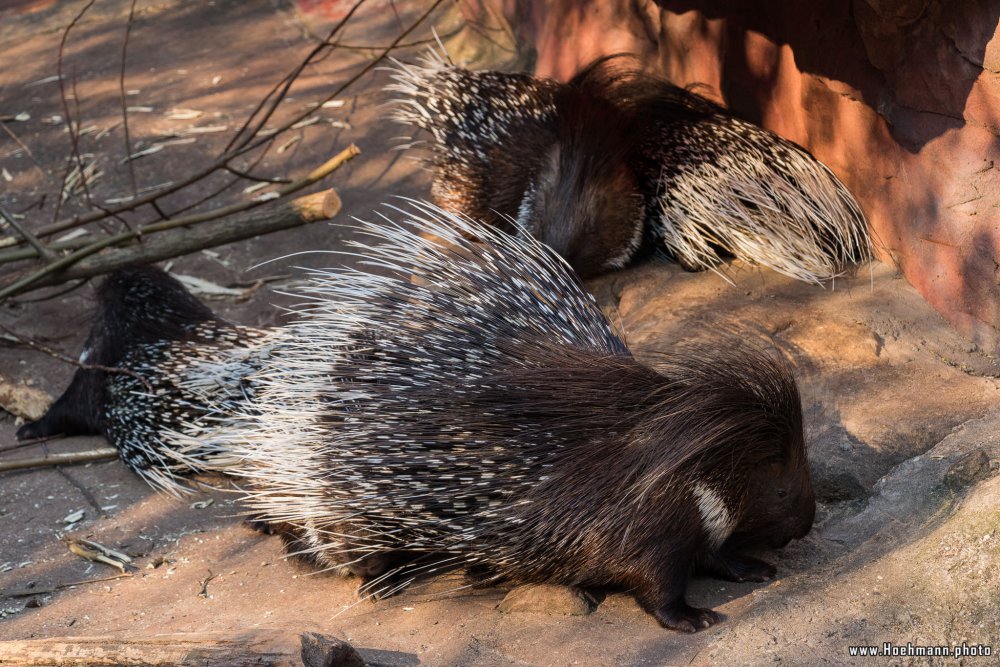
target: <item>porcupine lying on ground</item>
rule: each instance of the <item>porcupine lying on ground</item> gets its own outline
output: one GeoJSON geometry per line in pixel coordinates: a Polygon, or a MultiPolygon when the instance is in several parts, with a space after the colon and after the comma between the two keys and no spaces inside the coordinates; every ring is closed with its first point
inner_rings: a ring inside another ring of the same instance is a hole
{"type": "Polygon", "coordinates": [[[833,173],[804,149],[774,133],[737,118],[707,99],[640,71],[634,57],[618,56],[600,59],[565,84],[524,74],[462,69],[431,52],[419,65],[397,63],[389,89],[397,98],[396,121],[430,132],[431,164],[436,176],[432,192],[439,206],[515,231],[515,227],[535,236],[566,258],[583,278],[626,266],[646,249],[663,248],[691,270],[715,267],[728,254],[798,279],[818,283],[842,274],[847,265],[870,259],[871,250],[866,221],[854,198],[833,173]]]}
{"type": "MultiPolygon", "coordinates": [[[[270,332],[256,370],[238,383],[251,386],[244,401],[231,401],[210,442],[232,454],[226,471],[241,478],[250,512],[284,532],[292,548],[324,567],[349,568],[365,577],[362,591],[390,594],[418,575],[463,566],[486,584],[503,580],[626,589],[665,627],[691,632],[719,621],[714,611],[689,607],[684,596],[692,566],[731,580],[765,580],[775,573],[770,565],[737,553],[746,544],[780,546],[809,532],[815,508],[804,447],[799,396],[788,370],[752,345],[723,346],[666,355],[657,370],[638,363],[560,258],[531,238],[518,238],[416,202],[404,213],[444,245],[390,223],[360,227],[376,244],[357,246],[365,262],[360,268],[313,272],[297,322],[270,332]]],[[[184,387],[205,382],[195,365],[156,385],[184,387]]],[[[181,436],[149,441],[155,447],[186,439],[186,418],[171,425],[181,436]]],[[[201,406],[198,414],[220,412],[201,406]]]]}

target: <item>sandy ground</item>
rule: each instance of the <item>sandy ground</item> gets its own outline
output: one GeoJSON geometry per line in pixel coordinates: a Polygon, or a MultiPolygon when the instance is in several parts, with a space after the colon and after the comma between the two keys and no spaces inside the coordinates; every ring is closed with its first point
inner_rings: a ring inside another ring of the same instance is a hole
{"type": "MultiPolygon", "coordinates": [[[[687,665],[994,664],[1000,645],[1000,482],[995,475],[1000,452],[1000,364],[963,340],[888,266],[872,265],[824,290],[749,267],[729,266],[730,283],[715,273],[688,274],[659,259],[590,284],[639,356],[725,327],[772,340],[794,363],[806,411],[809,453],[820,504],[816,529],[805,539],[765,557],[779,566],[779,579],[765,586],[698,580],[691,587],[691,602],[716,607],[726,622],[690,637],[664,631],[626,595],[611,595],[588,616],[559,592],[541,595],[533,611],[500,611],[506,590],[454,591],[460,579],[441,579],[377,604],[355,601],[356,582],[312,571],[283,557],[279,540],[248,529],[230,492],[178,500],[154,493],[118,462],[0,474],[0,639],[211,631],[238,632],[255,628],[319,632],[351,641],[372,665],[687,665]],[[991,645],[993,657],[954,659],[895,658],[852,659],[850,644],[991,645]],[[132,577],[106,580],[118,571],[75,557],[59,539],[60,533],[90,539],[134,555],[139,569],[132,577]],[[70,525],[64,520],[82,509],[85,517],[70,525]]],[[[281,2],[172,3],[139,3],[129,62],[129,103],[154,109],[130,115],[133,142],[161,137],[172,128],[165,112],[176,107],[202,110],[206,116],[188,124],[236,126],[266,88],[291,68],[342,9],[335,3],[308,3],[310,11],[281,2]]],[[[53,74],[61,29],[80,8],[80,3],[28,3],[34,11],[0,13],[0,48],[16,66],[0,68],[0,114],[28,112],[33,120],[10,124],[39,165],[6,136],[0,138],[0,166],[12,176],[0,196],[4,207],[49,223],[67,146],[60,124],[43,121],[61,113],[57,88],[40,81],[53,74]],[[48,191],[43,208],[28,208],[48,191]]],[[[391,195],[427,196],[428,176],[389,150],[398,131],[383,119],[380,75],[353,89],[325,122],[301,129],[303,139],[284,156],[265,159],[261,172],[282,176],[306,172],[353,140],[365,153],[329,180],[346,203],[340,220],[370,212],[391,195]]],[[[277,293],[299,265],[322,265],[329,258],[314,253],[250,269],[259,262],[299,251],[338,248],[350,232],[335,224],[317,224],[174,261],[173,271],[232,286],[272,277],[274,282],[243,299],[215,300],[209,304],[227,319],[256,326],[278,323],[288,298],[277,293]]],[[[93,192],[98,199],[118,196],[129,187],[117,117],[117,70],[127,3],[103,2],[82,22],[70,49],[84,121],[112,131],[86,145],[105,173],[93,192]]],[[[85,335],[93,290],[88,287],[59,298],[0,309],[3,324],[75,356],[85,335]]],[[[0,350],[0,375],[57,396],[74,369],[54,359],[6,342],[0,350]]],[[[224,146],[226,134],[201,134],[198,143],[171,146],[135,163],[141,187],[171,180],[224,146]]],[[[363,50],[339,53],[308,72],[286,106],[297,108],[349,74],[371,54],[363,50]]],[[[411,13],[377,0],[359,16],[352,44],[390,41],[411,13]]],[[[0,418],[0,460],[103,446],[100,438],[68,438],[14,450],[15,419],[0,418]]],[[[240,199],[238,187],[220,201],[240,199]]]]}

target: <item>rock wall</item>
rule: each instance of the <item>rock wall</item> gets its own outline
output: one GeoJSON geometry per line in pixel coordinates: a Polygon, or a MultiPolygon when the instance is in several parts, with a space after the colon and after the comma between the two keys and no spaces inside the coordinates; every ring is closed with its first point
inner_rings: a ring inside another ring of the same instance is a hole
{"type": "Polygon", "coordinates": [[[1000,191],[996,188],[1000,156],[1000,41],[997,37],[1000,3],[993,0],[814,0],[750,0],[738,4],[714,0],[553,0],[467,0],[467,15],[500,10],[512,26],[522,53],[539,75],[565,79],[596,56],[625,51],[639,53],[650,66],[680,85],[699,84],[698,91],[730,106],[736,113],[803,145],[834,170],[857,196],[881,245],[880,258],[895,264],[916,289],[963,334],[991,353],[1000,348],[1000,191]]]}

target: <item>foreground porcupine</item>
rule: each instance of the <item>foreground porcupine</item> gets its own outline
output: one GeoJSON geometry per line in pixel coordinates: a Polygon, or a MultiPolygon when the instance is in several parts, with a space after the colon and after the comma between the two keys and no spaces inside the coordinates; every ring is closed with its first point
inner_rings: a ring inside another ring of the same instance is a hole
{"type": "Polygon", "coordinates": [[[841,274],[848,264],[869,260],[871,251],[866,221],[854,198],[828,168],[799,146],[771,132],[737,118],[707,99],[640,71],[634,59],[619,55],[598,60],[566,84],[522,74],[468,70],[448,64],[433,51],[418,65],[398,63],[388,90],[397,95],[396,121],[430,132],[435,199],[442,207],[493,223],[511,232],[511,221],[563,255],[584,278],[625,266],[647,248],[662,247],[689,269],[712,268],[728,254],[801,280],[819,283],[841,274]]]}
{"type": "Polygon", "coordinates": [[[260,357],[259,344],[266,338],[263,331],[233,325],[219,318],[186,291],[176,279],[150,266],[116,271],[99,287],[97,312],[79,361],[86,366],[76,372],[67,390],[54,402],[42,419],[23,425],[16,434],[20,440],[57,434],[102,434],[117,448],[123,461],[153,486],[173,493],[183,489],[182,475],[223,467],[229,459],[226,452],[212,445],[210,435],[221,417],[233,411],[233,405],[246,400],[248,385],[242,381],[260,357]]]}
{"type": "Polygon", "coordinates": [[[427,206],[414,205],[408,212],[417,229],[438,239],[427,241],[410,229],[388,224],[362,226],[377,243],[360,246],[371,269],[316,271],[305,293],[309,300],[254,380],[253,412],[239,416],[247,428],[232,439],[253,514],[289,529],[298,547],[324,566],[374,566],[362,590],[391,592],[420,573],[455,564],[473,570],[486,581],[540,582],[625,588],[666,627],[690,631],[718,621],[714,612],[688,607],[683,594],[693,564],[730,578],[761,580],[775,572],[769,565],[738,555],[736,548],[754,542],[778,547],[810,530],[815,507],[805,455],[798,393],[788,370],[751,345],[668,354],[657,371],[638,363],[560,259],[531,238],[520,239],[427,206]]]}
{"type": "MultiPolygon", "coordinates": [[[[656,370],[638,363],[561,259],[532,238],[519,238],[416,202],[406,212],[411,226],[362,224],[360,230],[375,243],[358,243],[359,268],[312,272],[296,322],[269,332],[250,371],[236,382],[250,390],[224,407],[202,406],[201,413],[222,414],[207,437],[213,451],[225,451],[224,471],[239,477],[249,512],[284,534],[290,549],[324,567],[350,570],[364,577],[362,592],[389,595],[420,575],[462,566],[482,582],[542,582],[628,590],[663,626],[690,632],[719,621],[714,611],[689,607],[684,596],[692,567],[733,580],[766,580],[775,568],[737,552],[748,544],[780,546],[809,532],[816,508],[806,461],[798,390],[787,369],[753,346],[727,344],[716,349],[695,348],[663,356],[656,370]]],[[[162,383],[182,389],[206,383],[201,369],[192,364],[162,383]]],[[[196,442],[205,430],[178,423],[158,443],[196,442]]]]}

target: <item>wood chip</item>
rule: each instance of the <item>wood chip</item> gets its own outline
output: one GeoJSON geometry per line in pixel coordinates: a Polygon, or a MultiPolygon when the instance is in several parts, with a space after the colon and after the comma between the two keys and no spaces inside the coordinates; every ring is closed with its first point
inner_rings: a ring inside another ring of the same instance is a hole
{"type": "Polygon", "coordinates": [[[211,297],[241,297],[246,290],[230,288],[193,276],[173,273],[172,275],[196,296],[211,297]]]}
{"type": "Polygon", "coordinates": [[[206,126],[194,127],[178,130],[174,133],[178,136],[182,136],[223,132],[229,129],[227,125],[214,125],[212,126],[206,126]]]}
{"type": "Polygon", "coordinates": [[[63,519],[63,523],[69,524],[73,524],[78,522],[82,520],[85,516],[85,510],[80,509],[70,514],[63,519]]]}
{"type": "Polygon", "coordinates": [[[276,150],[277,154],[282,154],[290,148],[301,141],[302,139],[301,135],[295,135],[290,139],[286,142],[280,146],[276,150]]]}
{"type": "Polygon", "coordinates": [[[312,125],[319,122],[320,118],[316,116],[308,118],[291,125],[290,129],[298,129],[312,125]]]}
{"type": "Polygon", "coordinates": [[[15,384],[0,376],[0,408],[17,417],[30,421],[40,420],[47,410],[53,399],[45,392],[28,386],[22,383],[15,384]]]}
{"type": "Polygon", "coordinates": [[[59,81],[60,78],[59,75],[53,75],[28,83],[23,87],[34,87],[36,86],[54,82],[59,81]]]}
{"type": "Polygon", "coordinates": [[[251,194],[258,191],[264,189],[272,184],[265,182],[259,182],[254,184],[250,185],[243,189],[243,194],[251,194]]]}
{"type": "Polygon", "coordinates": [[[133,160],[162,151],[164,147],[162,144],[154,144],[148,148],[138,151],[119,161],[119,164],[123,164],[131,160],[133,160]]]}
{"type": "Polygon", "coordinates": [[[90,540],[68,537],[62,537],[68,548],[74,554],[91,561],[103,563],[120,569],[123,574],[128,570],[134,570],[133,559],[126,554],[109,548],[96,542],[90,540]]]}
{"type": "MultiPolygon", "coordinates": [[[[64,242],[72,240],[88,234],[86,230],[82,228],[78,228],[58,238],[56,242],[64,242]]],[[[131,200],[131,197],[127,198],[131,200]]]]}
{"type": "Polygon", "coordinates": [[[185,109],[179,108],[177,109],[172,109],[167,113],[166,118],[170,120],[191,120],[199,117],[203,115],[203,111],[191,109],[185,109]]]}

